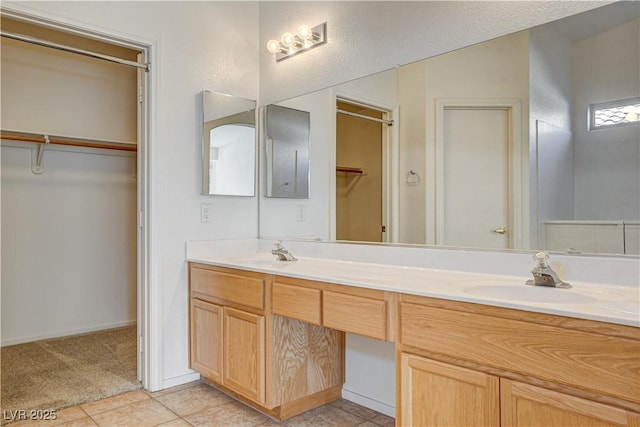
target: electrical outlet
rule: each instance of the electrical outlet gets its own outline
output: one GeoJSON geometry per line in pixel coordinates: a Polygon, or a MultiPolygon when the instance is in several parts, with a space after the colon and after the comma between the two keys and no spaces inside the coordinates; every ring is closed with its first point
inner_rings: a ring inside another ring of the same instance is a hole
{"type": "Polygon", "coordinates": [[[297,221],[300,222],[304,222],[305,220],[305,205],[297,205],[297,221]]]}
{"type": "Polygon", "coordinates": [[[202,203],[201,206],[201,223],[210,223],[212,222],[211,213],[211,204],[206,203],[202,203]]]}

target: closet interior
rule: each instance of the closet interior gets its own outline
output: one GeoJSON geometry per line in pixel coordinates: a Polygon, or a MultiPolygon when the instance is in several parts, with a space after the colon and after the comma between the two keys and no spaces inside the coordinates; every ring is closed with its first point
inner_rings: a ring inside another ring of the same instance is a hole
{"type": "Polygon", "coordinates": [[[2,384],[3,410],[64,407],[139,387],[137,368],[137,191],[137,156],[140,102],[138,81],[146,66],[138,63],[139,51],[24,20],[3,16],[1,23],[1,229],[2,235],[1,306],[2,384]],[[63,389],[72,389],[71,397],[59,395],[63,389]]]}

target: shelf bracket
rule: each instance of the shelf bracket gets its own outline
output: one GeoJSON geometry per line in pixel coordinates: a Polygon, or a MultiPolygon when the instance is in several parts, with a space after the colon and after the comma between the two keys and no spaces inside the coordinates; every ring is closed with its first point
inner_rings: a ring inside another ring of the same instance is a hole
{"type": "Polygon", "coordinates": [[[44,142],[40,143],[37,150],[33,150],[32,155],[32,173],[37,174],[43,174],[43,169],[42,165],[43,155],[45,144],[50,144],[49,136],[43,134],[44,142]]]}

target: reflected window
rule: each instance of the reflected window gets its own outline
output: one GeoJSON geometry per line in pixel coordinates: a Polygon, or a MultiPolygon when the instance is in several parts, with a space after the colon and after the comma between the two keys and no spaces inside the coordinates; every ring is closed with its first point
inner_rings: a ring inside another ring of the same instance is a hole
{"type": "Polygon", "coordinates": [[[640,123],[640,97],[636,97],[602,103],[590,104],[590,130],[631,125],[640,123]]]}

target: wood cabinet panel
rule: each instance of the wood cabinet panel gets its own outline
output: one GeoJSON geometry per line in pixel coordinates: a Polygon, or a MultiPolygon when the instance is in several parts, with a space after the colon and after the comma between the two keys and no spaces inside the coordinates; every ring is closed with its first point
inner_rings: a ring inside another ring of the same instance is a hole
{"type": "Polygon", "coordinates": [[[298,320],[280,316],[273,316],[271,326],[273,335],[279,337],[273,344],[271,355],[271,375],[276,380],[271,382],[271,394],[274,407],[286,402],[291,402],[327,389],[341,386],[344,381],[343,375],[344,357],[344,333],[298,320]]]}
{"type": "Polygon", "coordinates": [[[261,404],[265,404],[265,317],[226,307],[224,307],[224,368],[223,383],[228,387],[261,404]]]}
{"type": "Polygon", "coordinates": [[[191,368],[196,370],[206,377],[214,381],[220,381],[222,378],[222,330],[223,320],[222,315],[223,307],[198,300],[192,300],[191,305],[191,339],[190,356],[191,368]]]}
{"type": "Polygon", "coordinates": [[[190,276],[191,292],[202,298],[210,297],[228,302],[259,309],[264,309],[264,279],[256,277],[246,276],[242,276],[230,273],[216,271],[192,266],[190,270],[190,276]]]}
{"type": "Polygon", "coordinates": [[[482,373],[434,361],[414,355],[401,353],[401,375],[400,396],[401,404],[399,425],[436,427],[441,426],[500,426],[499,389],[499,378],[482,373]]]}
{"type": "Polygon", "coordinates": [[[640,415],[631,413],[621,409],[538,387],[501,378],[502,426],[507,427],[593,427],[616,426],[640,426],[640,415]]]}
{"type": "Polygon", "coordinates": [[[275,314],[300,320],[317,325],[321,325],[321,290],[274,282],[272,285],[272,312],[275,314]]]}
{"type": "Polygon", "coordinates": [[[401,341],[404,346],[411,346],[515,373],[528,375],[544,380],[594,391],[633,402],[640,402],[640,357],[640,341],[596,334],[550,326],[407,303],[401,303],[401,341]]]}
{"type": "Polygon", "coordinates": [[[383,340],[387,339],[387,316],[386,301],[363,297],[350,295],[329,291],[323,291],[323,322],[324,326],[342,331],[355,333],[377,339],[383,340]]]}

